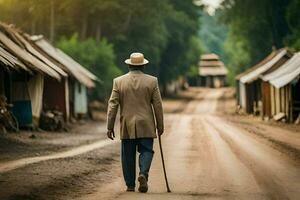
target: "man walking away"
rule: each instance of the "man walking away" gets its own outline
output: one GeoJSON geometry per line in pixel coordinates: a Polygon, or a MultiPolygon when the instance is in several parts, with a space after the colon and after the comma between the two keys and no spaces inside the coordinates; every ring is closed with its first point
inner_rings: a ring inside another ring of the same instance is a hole
{"type": "Polygon", "coordinates": [[[140,184],[138,190],[143,193],[148,191],[148,180],[149,172],[154,152],[153,149],[153,139],[156,138],[156,128],[159,135],[162,135],[164,131],[163,116],[162,102],[157,78],[143,73],[145,66],[149,63],[147,59],[145,59],[143,54],[139,53],[132,53],[129,58],[125,62],[129,67],[129,73],[114,79],[112,92],[109,100],[107,116],[107,135],[110,139],[114,139],[114,125],[119,105],[120,107],[120,125],[121,153],[123,174],[127,187],[127,191],[135,191],[136,167],[136,151],[139,151],[139,175],[138,180],[140,184]]]}

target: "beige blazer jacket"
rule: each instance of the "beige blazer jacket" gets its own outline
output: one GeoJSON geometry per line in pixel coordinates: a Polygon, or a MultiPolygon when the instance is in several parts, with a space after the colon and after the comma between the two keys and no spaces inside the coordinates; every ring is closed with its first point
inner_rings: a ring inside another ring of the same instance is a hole
{"type": "Polygon", "coordinates": [[[120,138],[123,139],[150,138],[156,138],[156,130],[164,130],[163,114],[162,101],[159,89],[157,78],[143,73],[142,71],[132,71],[113,80],[113,87],[110,99],[109,98],[107,117],[107,128],[113,131],[118,108],[120,105],[120,138]]]}

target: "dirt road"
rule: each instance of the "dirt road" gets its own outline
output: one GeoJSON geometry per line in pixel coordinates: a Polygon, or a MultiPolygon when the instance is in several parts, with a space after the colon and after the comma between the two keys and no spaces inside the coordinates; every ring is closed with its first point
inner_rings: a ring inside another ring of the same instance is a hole
{"type": "Polygon", "coordinates": [[[165,101],[166,112],[165,116],[166,130],[163,140],[168,175],[172,193],[166,193],[157,142],[155,146],[156,152],[150,174],[149,182],[150,188],[148,194],[132,193],[124,192],[125,187],[123,182],[119,160],[119,142],[103,145],[101,141],[92,144],[94,148],[89,147],[89,145],[62,152],[57,155],[66,155],[68,151],[77,154],[66,156],[51,157],[57,153],[49,156],[53,159],[45,159],[35,163],[26,163],[23,159],[23,165],[1,172],[1,165],[10,163],[0,163],[0,199],[28,199],[32,200],[43,199],[78,199],[82,200],[115,199],[125,200],[148,199],[229,199],[300,199],[300,133],[298,132],[258,123],[250,122],[244,119],[222,114],[220,105],[226,89],[204,89],[194,88],[188,92],[194,97],[192,101],[181,100],[165,101]]]}

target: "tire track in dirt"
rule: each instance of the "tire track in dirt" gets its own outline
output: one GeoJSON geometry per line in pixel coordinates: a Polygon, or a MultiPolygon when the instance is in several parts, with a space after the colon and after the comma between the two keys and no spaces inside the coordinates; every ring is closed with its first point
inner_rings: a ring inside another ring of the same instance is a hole
{"type": "Polygon", "coordinates": [[[299,190],[300,186],[297,180],[299,180],[300,176],[299,170],[296,166],[291,165],[284,159],[275,151],[271,148],[259,143],[249,136],[244,134],[239,130],[229,125],[224,122],[219,118],[215,117],[208,117],[207,120],[220,134],[223,140],[227,142],[238,159],[248,167],[248,169],[252,171],[257,183],[262,189],[266,194],[268,198],[281,200],[288,199],[297,199],[299,194],[299,190]]]}
{"type": "Polygon", "coordinates": [[[214,89],[207,92],[202,92],[197,95],[194,100],[193,100],[187,104],[185,109],[183,110],[182,114],[193,114],[197,115],[202,114],[211,114],[215,113],[218,105],[218,99],[221,98],[221,97],[224,92],[223,90],[218,90],[214,89]]]}
{"type": "Polygon", "coordinates": [[[297,199],[299,192],[295,189],[299,188],[299,169],[288,162],[288,158],[282,158],[280,153],[271,148],[264,148],[265,145],[253,139],[253,136],[244,136],[234,125],[230,126],[217,116],[219,99],[224,94],[224,90],[220,89],[205,90],[204,92],[198,93],[194,99],[186,104],[184,109],[180,104],[181,113],[171,113],[167,114],[165,119],[166,125],[166,131],[162,138],[169,181],[172,193],[166,193],[158,145],[155,143],[155,153],[152,167],[150,173],[149,186],[150,184],[149,193],[145,194],[123,192],[125,187],[123,180],[119,178],[108,184],[92,194],[80,197],[83,200],[114,199],[130,200],[147,199],[193,200],[202,199],[297,199]]]}
{"type": "MultiPolygon", "coordinates": [[[[239,177],[231,176],[230,174],[232,171],[229,165],[231,158],[225,165],[221,158],[223,148],[218,147],[222,139],[212,139],[211,130],[205,130],[201,114],[208,113],[214,113],[216,108],[218,96],[223,94],[215,90],[213,93],[208,94],[204,100],[205,102],[195,100],[190,102],[181,115],[167,115],[172,118],[172,125],[169,130],[166,130],[167,134],[165,138],[163,138],[165,145],[166,162],[171,188],[174,193],[170,194],[164,194],[164,182],[160,181],[163,177],[161,171],[161,166],[157,163],[161,161],[156,157],[154,160],[155,165],[153,166],[150,178],[150,195],[155,199],[183,199],[213,198],[226,198],[230,199],[238,197],[250,197],[254,198],[261,195],[258,188],[251,186],[252,190],[247,187],[256,181],[252,178],[252,182],[248,180],[251,176],[250,171],[248,174],[239,168],[247,169],[236,158],[233,162],[238,163],[233,168],[241,174],[246,174],[242,180],[246,184],[241,184],[239,177]],[[224,169],[229,175],[224,176],[224,169]],[[236,192],[246,186],[240,193],[236,192]],[[234,186],[231,185],[234,181],[234,186]],[[156,196],[152,194],[157,194],[156,196]]],[[[136,199],[141,196],[126,193],[121,195],[118,199],[136,199]]],[[[147,198],[143,195],[143,199],[147,198]]],[[[151,199],[148,195],[148,199],[151,199]]]]}
{"type": "Polygon", "coordinates": [[[215,92],[212,94],[199,93],[195,99],[186,104],[182,112],[177,114],[167,114],[165,119],[166,125],[165,133],[162,139],[164,149],[166,165],[172,194],[165,193],[165,184],[163,180],[163,176],[161,163],[157,141],[155,144],[155,153],[152,167],[150,172],[149,183],[150,187],[147,195],[137,195],[129,193],[116,192],[114,195],[104,191],[122,191],[122,179],[113,183],[93,194],[80,198],[83,199],[95,200],[101,197],[107,199],[189,199],[224,197],[228,197],[233,195],[223,190],[223,182],[214,181],[222,176],[222,172],[218,168],[219,165],[215,156],[214,147],[210,142],[208,135],[203,133],[203,127],[197,112],[214,112],[216,108],[215,92]],[[205,98],[209,98],[204,105],[201,100],[204,94],[205,98]],[[211,101],[214,101],[213,106],[209,106],[211,101]]]}
{"type": "MultiPolygon", "coordinates": [[[[188,103],[181,113],[171,113],[166,115],[166,131],[163,137],[163,143],[170,186],[173,193],[169,194],[165,192],[165,185],[163,177],[162,169],[157,142],[155,146],[156,152],[152,168],[149,182],[150,188],[148,194],[128,193],[122,193],[122,179],[100,190],[106,192],[107,198],[101,191],[88,197],[82,197],[81,199],[95,200],[100,198],[129,200],[140,199],[170,199],[174,200],[189,199],[287,199],[294,199],[299,192],[294,189],[298,187],[297,183],[293,184],[288,182],[297,182],[297,174],[299,170],[292,167],[288,164],[278,168],[276,161],[278,154],[274,153],[274,149],[271,151],[257,147],[252,141],[247,142],[253,145],[245,145],[245,142],[230,140],[232,135],[224,133],[225,125],[220,123],[215,115],[218,107],[218,100],[223,94],[223,90],[212,90],[201,94],[197,94],[196,98],[188,103]],[[272,162],[266,159],[266,163],[258,161],[255,153],[258,148],[264,157],[270,158],[272,162]],[[283,170],[293,170],[289,173],[281,172],[283,170]],[[108,195],[110,191],[115,191],[114,195],[108,195]],[[282,174],[277,178],[276,171],[282,174]],[[249,152],[245,151],[243,144],[249,152]],[[275,157],[273,161],[270,155],[275,157]],[[296,175],[293,179],[290,175],[296,175]],[[252,154],[251,149],[255,152],[252,154]],[[271,169],[274,165],[275,169],[271,169]]],[[[235,130],[233,133],[238,137],[241,133],[235,130]]]]}
{"type": "MultiPolygon", "coordinates": [[[[105,185],[100,188],[96,191],[90,194],[84,195],[73,200],[94,200],[103,199],[107,200],[116,199],[126,199],[129,194],[129,199],[135,199],[135,197],[132,197],[133,193],[124,193],[126,186],[124,183],[123,177],[116,177],[112,182],[105,185]]],[[[165,193],[165,183],[163,180],[162,168],[157,140],[156,142],[155,140],[154,147],[155,152],[152,167],[150,171],[150,175],[149,180],[150,190],[147,194],[161,193],[165,193]]],[[[179,129],[181,118],[181,114],[169,114],[171,113],[165,115],[165,132],[162,138],[163,145],[166,158],[170,156],[166,154],[168,151],[172,151],[172,146],[166,145],[168,138],[172,138],[172,133],[177,130],[181,130],[179,129]]],[[[174,163],[170,163],[168,159],[166,159],[166,166],[168,167],[174,165],[174,163]]],[[[176,145],[180,143],[178,139],[175,143],[176,145]]],[[[140,196],[136,199],[143,199],[145,198],[140,196]]],[[[121,172],[121,169],[118,170],[121,172]]],[[[121,163],[118,164],[121,165],[121,163]]],[[[171,179],[171,175],[170,176],[171,179]]]]}
{"type": "MultiPolygon", "coordinates": [[[[216,177],[214,181],[215,184],[222,184],[223,191],[225,191],[233,196],[237,196],[240,198],[244,198],[263,199],[263,193],[257,184],[250,170],[242,163],[240,161],[232,150],[230,146],[226,143],[220,135],[219,131],[214,128],[207,120],[207,116],[203,116],[202,122],[204,125],[205,134],[209,135],[207,139],[211,142],[214,148],[214,155],[216,158],[216,163],[207,163],[208,165],[212,165],[217,164],[220,177],[216,177]]],[[[205,159],[204,162],[208,162],[205,159]]]]}
{"type": "Polygon", "coordinates": [[[249,122],[238,122],[230,120],[227,121],[231,124],[232,124],[236,123],[238,127],[244,129],[248,132],[253,134],[260,138],[266,142],[267,142],[275,149],[283,153],[292,158],[297,162],[300,162],[300,152],[299,141],[299,137],[297,133],[293,134],[286,134],[291,132],[277,127],[271,127],[267,125],[256,124],[255,126],[249,122]],[[284,136],[282,136],[274,137],[274,134],[278,134],[279,133],[284,136]],[[267,131],[273,133],[273,135],[266,135],[267,131]],[[285,135],[286,138],[284,138],[285,135]]]}

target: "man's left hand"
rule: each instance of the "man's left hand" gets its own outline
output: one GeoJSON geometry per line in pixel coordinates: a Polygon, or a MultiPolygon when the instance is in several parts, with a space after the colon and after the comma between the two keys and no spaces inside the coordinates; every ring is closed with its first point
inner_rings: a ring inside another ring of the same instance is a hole
{"type": "Polygon", "coordinates": [[[114,130],[108,130],[107,133],[107,137],[111,139],[112,140],[114,140],[115,136],[114,130]]]}
{"type": "Polygon", "coordinates": [[[164,130],[158,130],[158,135],[161,136],[164,132],[164,130]]]}

